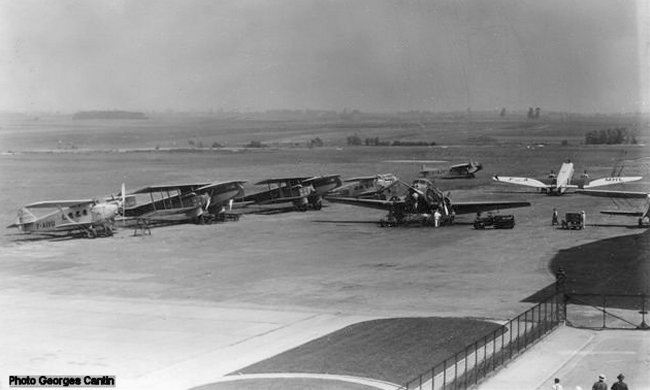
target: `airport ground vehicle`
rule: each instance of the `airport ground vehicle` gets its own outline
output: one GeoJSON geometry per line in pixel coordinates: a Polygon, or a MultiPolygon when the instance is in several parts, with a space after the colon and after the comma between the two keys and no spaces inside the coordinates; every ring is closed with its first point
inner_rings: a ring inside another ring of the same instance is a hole
{"type": "Polygon", "coordinates": [[[515,222],[514,215],[497,215],[489,214],[484,217],[477,217],[475,220],[473,225],[475,229],[484,229],[487,227],[491,227],[495,229],[511,229],[515,227],[515,222]]]}
{"type": "Polygon", "coordinates": [[[565,219],[561,220],[561,225],[563,229],[575,230],[579,230],[584,228],[584,224],[581,213],[565,213],[565,219]]]}

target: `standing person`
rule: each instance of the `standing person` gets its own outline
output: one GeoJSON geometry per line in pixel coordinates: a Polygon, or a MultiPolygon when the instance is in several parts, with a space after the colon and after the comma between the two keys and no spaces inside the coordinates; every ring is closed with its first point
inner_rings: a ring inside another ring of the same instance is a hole
{"type": "Polygon", "coordinates": [[[553,208],[552,221],[552,226],[558,225],[559,224],[558,219],[558,213],[556,209],[557,208],[553,208]]]}
{"type": "Polygon", "coordinates": [[[551,390],[563,390],[563,388],[561,384],[560,383],[560,379],[555,377],[553,387],[552,385],[551,390]]]}
{"type": "Polygon", "coordinates": [[[584,229],[586,226],[586,214],[584,210],[582,211],[581,212],[581,216],[582,228],[584,229]]]}
{"type": "Polygon", "coordinates": [[[436,209],[434,213],[434,225],[435,227],[439,227],[440,225],[440,220],[442,215],[439,210],[440,209],[436,209]]]}
{"type": "Polygon", "coordinates": [[[624,382],[623,381],[625,377],[621,372],[617,377],[618,381],[611,386],[611,390],[628,390],[628,387],[626,383],[624,382]]]}
{"type": "Polygon", "coordinates": [[[609,390],[607,389],[607,385],[605,382],[606,378],[604,374],[600,374],[598,377],[598,381],[593,384],[592,389],[593,390],[609,390]]]}

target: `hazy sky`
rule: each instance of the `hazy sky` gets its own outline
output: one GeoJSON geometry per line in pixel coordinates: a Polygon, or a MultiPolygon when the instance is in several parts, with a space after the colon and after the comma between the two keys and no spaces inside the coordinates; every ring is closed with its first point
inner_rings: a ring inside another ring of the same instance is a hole
{"type": "Polygon", "coordinates": [[[305,109],[359,109],[365,111],[491,109],[502,107],[516,110],[538,105],[544,109],[583,112],[639,111],[647,79],[649,37],[640,31],[650,31],[646,0],[408,0],[266,0],[185,0],[171,1],[149,0],[0,0],[0,110],[53,110],[70,111],[96,109],[163,110],[228,110],[305,109]]]}

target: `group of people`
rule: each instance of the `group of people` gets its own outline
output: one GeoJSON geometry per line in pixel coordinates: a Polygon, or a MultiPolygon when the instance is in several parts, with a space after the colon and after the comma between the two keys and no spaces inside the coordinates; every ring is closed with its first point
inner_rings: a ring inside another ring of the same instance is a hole
{"type": "MultiPolygon", "coordinates": [[[[606,382],[606,377],[604,374],[600,374],[597,381],[592,385],[592,390],[609,390],[606,382]]],[[[613,384],[610,389],[613,390],[628,390],[628,386],[624,381],[625,377],[621,372],[617,377],[618,381],[613,384]]],[[[553,390],[563,390],[562,386],[559,378],[555,378],[553,386],[550,388],[553,390]]],[[[580,390],[580,387],[575,388],[580,390]]]]}

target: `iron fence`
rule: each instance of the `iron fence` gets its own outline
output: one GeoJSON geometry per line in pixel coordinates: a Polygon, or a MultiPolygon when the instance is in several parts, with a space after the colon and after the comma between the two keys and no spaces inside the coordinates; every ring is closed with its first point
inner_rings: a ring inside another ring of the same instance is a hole
{"type": "Polygon", "coordinates": [[[576,327],[604,329],[649,329],[646,318],[650,304],[650,297],[644,294],[631,295],[609,294],[595,294],[575,293],[571,292],[565,295],[565,307],[567,324],[576,327]]]}
{"type": "Polygon", "coordinates": [[[564,300],[561,294],[556,294],[509,321],[496,330],[478,339],[474,342],[424,373],[406,383],[402,389],[433,390],[466,389],[477,384],[490,373],[519,354],[559,325],[564,320],[564,300]]]}

